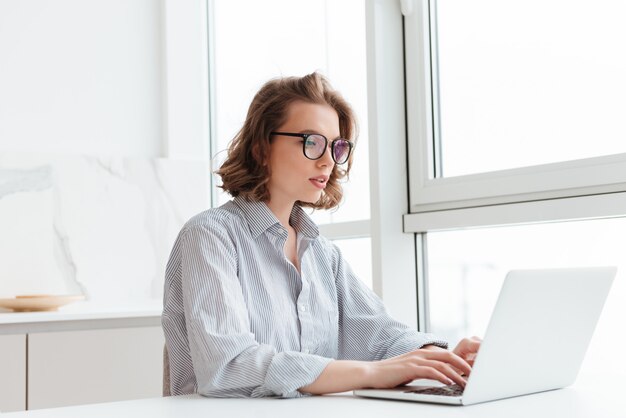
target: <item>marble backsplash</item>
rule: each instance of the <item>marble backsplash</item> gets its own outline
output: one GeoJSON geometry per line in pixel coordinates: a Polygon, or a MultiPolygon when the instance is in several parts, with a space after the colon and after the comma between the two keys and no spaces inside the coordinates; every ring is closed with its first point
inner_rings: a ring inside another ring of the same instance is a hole
{"type": "Polygon", "coordinates": [[[203,162],[160,159],[121,158],[57,155],[0,153],[0,298],[26,294],[85,294],[88,300],[107,303],[162,299],[165,266],[173,243],[184,222],[197,213],[209,207],[209,164],[203,162]]]}

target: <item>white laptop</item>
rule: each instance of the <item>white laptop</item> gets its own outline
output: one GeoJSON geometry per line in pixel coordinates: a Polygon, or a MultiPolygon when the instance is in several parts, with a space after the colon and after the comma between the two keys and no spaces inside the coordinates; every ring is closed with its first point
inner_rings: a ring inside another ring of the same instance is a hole
{"type": "Polygon", "coordinates": [[[576,378],[617,269],[613,267],[595,267],[589,268],[530,270],[515,270],[508,273],[503,285],[465,389],[458,393],[460,387],[434,386],[416,386],[418,380],[411,385],[388,389],[370,389],[354,390],[355,395],[368,397],[461,405],[467,405],[561,388],[572,384],[576,378]]]}

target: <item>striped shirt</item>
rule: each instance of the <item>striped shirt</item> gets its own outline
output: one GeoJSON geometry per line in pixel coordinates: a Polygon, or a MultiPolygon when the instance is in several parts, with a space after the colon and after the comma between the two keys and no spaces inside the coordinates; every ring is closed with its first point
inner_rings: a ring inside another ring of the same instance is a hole
{"type": "Polygon", "coordinates": [[[289,221],[297,233],[297,252],[301,267],[301,274],[283,254],[288,232],[263,202],[250,202],[239,196],[220,207],[204,211],[187,222],[177,237],[166,270],[162,323],[170,360],[170,388],[173,395],[194,393],[217,397],[298,397],[304,395],[297,389],[314,382],[332,359],[379,360],[399,355],[429,344],[447,345],[432,335],[417,332],[389,316],[379,298],[355,276],[336,245],[319,235],[319,230],[301,207],[294,205],[289,221]]]}

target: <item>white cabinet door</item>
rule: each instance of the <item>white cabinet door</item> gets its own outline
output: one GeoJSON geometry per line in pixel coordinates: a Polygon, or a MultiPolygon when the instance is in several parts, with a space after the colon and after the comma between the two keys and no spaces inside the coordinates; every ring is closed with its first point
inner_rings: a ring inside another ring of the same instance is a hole
{"type": "Polygon", "coordinates": [[[34,409],[103,402],[161,396],[162,388],[162,358],[164,339],[161,327],[144,327],[43,333],[30,334],[28,348],[29,356],[28,379],[28,409],[34,409]]]}
{"type": "Polygon", "coordinates": [[[26,334],[19,334],[17,335],[0,335],[0,411],[5,412],[25,410],[26,404],[26,334]]]}

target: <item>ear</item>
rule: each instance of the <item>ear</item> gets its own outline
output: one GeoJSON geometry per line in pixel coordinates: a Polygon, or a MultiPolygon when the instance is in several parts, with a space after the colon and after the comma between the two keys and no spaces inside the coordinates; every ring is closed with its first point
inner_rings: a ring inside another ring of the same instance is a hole
{"type": "Polygon", "coordinates": [[[264,167],[268,165],[268,159],[266,155],[265,156],[262,148],[264,148],[260,145],[259,140],[252,145],[251,154],[255,161],[260,163],[260,165],[264,166],[264,167]]]}

